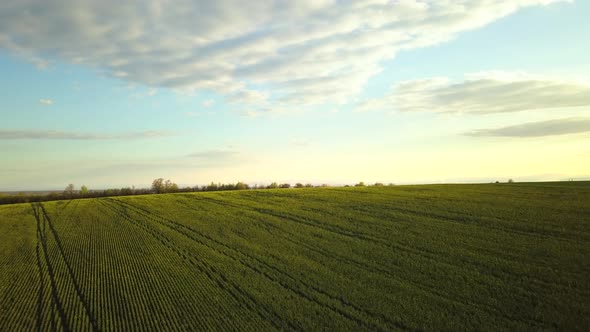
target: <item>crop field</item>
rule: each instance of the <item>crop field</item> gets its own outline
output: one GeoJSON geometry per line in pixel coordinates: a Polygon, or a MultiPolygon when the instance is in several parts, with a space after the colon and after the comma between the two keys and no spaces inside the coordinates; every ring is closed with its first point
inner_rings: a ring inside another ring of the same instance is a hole
{"type": "Polygon", "coordinates": [[[92,199],[0,206],[0,331],[39,330],[141,330],[160,331],[183,330],[342,330],[365,331],[416,330],[590,330],[590,182],[550,183],[282,189],[155,195],[92,199]]]}

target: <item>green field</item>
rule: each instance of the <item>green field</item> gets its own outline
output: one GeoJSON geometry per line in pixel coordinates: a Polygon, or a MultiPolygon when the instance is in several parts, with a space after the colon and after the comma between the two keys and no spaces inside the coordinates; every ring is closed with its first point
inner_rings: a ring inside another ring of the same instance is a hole
{"type": "Polygon", "coordinates": [[[456,185],[258,190],[121,197],[0,206],[0,331],[37,330],[210,330],[416,330],[588,330],[590,326],[590,183],[584,182],[561,183],[456,185]]]}

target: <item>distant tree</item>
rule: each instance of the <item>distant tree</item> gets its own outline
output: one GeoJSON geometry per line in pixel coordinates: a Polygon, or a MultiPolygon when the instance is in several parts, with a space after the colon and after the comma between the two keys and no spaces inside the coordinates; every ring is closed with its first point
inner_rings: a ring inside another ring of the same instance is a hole
{"type": "Polygon", "coordinates": [[[267,189],[274,189],[279,188],[279,186],[276,182],[272,182],[271,184],[267,186],[267,189]]]}
{"type": "Polygon", "coordinates": [[[379,182],[377,182],[373,185],[376,186],[384,186],[384,184],[379,182]]]}
{"type": "Polygon", "coordinates": [[[305,186],[301,183],[296,183],[295,186],[295,188],[302,188],[305,186]]]}
{"type": "Polygon", "coordinates": [[[365,183],[361,181],[362,182],[360,182],[354,185],[357,187],[364,187],[365,185],[365,183]]]}
{"type": "Polygon", "coordinates": [[[513,179],[509,179],[508,182],[509,183],[514,183],[514,180],[513,179]]]}
{"type": "Polygon", "coordinates": [[[241,190],[250,189],[249,185],[245,183],[240,181],[241,182],[239,182],[235,185],[235,189],[237,190],[241,190]]]}
{"type": "Polygon", "coordinates": [[[152,181],[152,191],[157,194],[162,193],[165,191],[165,187],[164,180],[163,178],[159,178],[152,181]]]}
{"type": "Polygon", "coordinates": [[[313,184],[309,183],[308,183],[304,185],[306,186],[304,187],[308,187],[309,189],[309,187],[313,187],[313,184]]]}
{"type": "Polygon", "coordinates": [[[213,191],[218,190],[219,186],[220,185],[213,183],[215,182],[211,182],[206,188],[207,191],[213,191]]]}
{"type": "Polygon", "coordinates": [[[389,183],[388,186],[395,186],[395,184],[393,183],[389,183]]]}
{"type": "Polygon", "coordinates": [[[87,187],[88,186],[82,185],[80,191],[80,196],[82,197],[86,197],[89,193],[89,191],[87,187]]]}
{"type": "Polygon", "coordinates": [[[70,197],[70,198],[74,196],[75,188],[74,184],[70,184],[67,186],[66,187],[64,191],[64,194],[70,197]]]}
{"type": "Polygon", "coordinates": [[[165,180],[162,178],[157,178],[159,179],[155,179],[152,183],[152,192],[157,193],[169,193],[178,192],[179,188],[177,184],[168,179],[168,180],[163,181],[165,180]]]}
{"type": "Polygon", "coordinates": [[[231,183],[229,184],[221,184],[219,189],[222,190],[234,190],[236,189],[236,185],[231,183]]]}
{"type": "Polygon", "coordinates": [[[291,186],[291,184],[287,183],[283,183],[282,185],[281,183],[279,187],[282,188],[290,188],[291,186]]]}
{"type": "Polygon", "coordinates": [[[175,183],[171,183],[167,189],[167,192],[175,193],[179,191],[179,188],[177,184],[175,183]]]}
{"type": "Polygon", "coordinates": [[[133,189],[129,187],[123,187],[125,188],[121,188],[119,192],[121,196],[122,195],[133,195],[133,189]]]}

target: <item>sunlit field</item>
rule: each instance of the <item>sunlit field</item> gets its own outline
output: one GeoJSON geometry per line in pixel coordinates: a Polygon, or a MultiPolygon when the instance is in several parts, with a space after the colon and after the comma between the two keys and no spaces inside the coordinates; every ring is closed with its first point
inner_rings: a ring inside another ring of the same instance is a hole
{"type": "Polygon", "coordinates": [[[571,182],[563,183],[453,185],[257,190],[204,193],[190,193],[91,199],[0,206],[0,330],[217,330],[439,330],[586,330],[590,322],[590,182],[571,182]]]}

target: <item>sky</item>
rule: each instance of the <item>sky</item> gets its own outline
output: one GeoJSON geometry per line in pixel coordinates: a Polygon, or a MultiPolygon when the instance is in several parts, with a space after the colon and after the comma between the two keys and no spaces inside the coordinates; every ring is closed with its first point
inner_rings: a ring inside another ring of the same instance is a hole
{"type": "Polygon", "coordinates": [[[348,184],[359,182],[424,183],[590,179],[590,20],[590,0],[460,0],[454,1],[400,0],[200,1],[160,0],[128,1],[21,0],[0,2],[0,191],[61,189],[70,183],[95,189],[130,186],[148,187],[154,178],[165,177],[185,187],[213,182],[348,184]]]}

